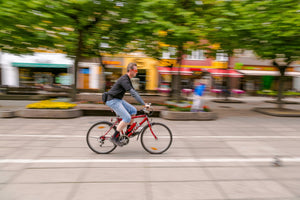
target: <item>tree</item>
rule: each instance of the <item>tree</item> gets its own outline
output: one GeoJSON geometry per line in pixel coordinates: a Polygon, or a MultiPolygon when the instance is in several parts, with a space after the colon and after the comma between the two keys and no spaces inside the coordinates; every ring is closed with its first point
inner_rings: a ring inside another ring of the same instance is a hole
{"type": "Polygon", "coordinates": [[[100,1],[94,0],[68,0],[56,1],[40,0],[42,1],[31,0],[24,3],[20,1],[16,1],[12,3],[6,0],[2,2],[1,15],[15,19],[18,14],[22,13],[22,18],[15,20],[11,20],[3,23],[9,24],[1,31],[1,48],[5,51],[18,54],[28,53],[32,53],[34,48],[41,47],[49,49],[58,49],[64,52],[69,56],[74,58],[74,79],[72,99],[75,101],[78,64],[82,57],[96,56],[101,58],[101,52],[115,53],[124,49],[132,36],[126,31],[133,23],[127,17],[131,17],[136,1],[134,0],[128,2],[105,0],[100,1]],[[111,48],[103,48],[100,44],[104,42],[111,48]],[[23,49],[17,49],[19,45],[23,49]],[[12,39],[17,37],[19,40],[12,39]]]}
{"type": "MultiPolygon", "coordinates": [[[[138,25],[134,30],[138,39],[137,43],[144,52],[152,57],[160,59],[163,51],[167,51],[170,46],[176,49],[176,66],[180,69],[183,55],[187,53],[190,48],[196,48],[199,44],[200,40],[203,35],[201,29],[204,23],[204,16],[202,12],[206,5],[202,1],[184,0],[144,0],[139,5],[139,11],[135,19],[138,25]]],[[[179,73],[173,77],[174,79],[172,86],[173,93],[173,97],[179,102],[180,94],[180,74],[179,73]]]]}
{"type": "Polygon", "coordinates": [[[52,37],[44,31],[41,30],[38,24],[43,22],[39,20],[39,14],[34,8],[39,5],[37,1],[37,5],[30,1],[19,1],[21,0],[12,1],[4,0],[0,2],[0,15],[1,19],[0,24],[1,28],[0,33],[0,47],[1,51],[16,54],[32,54],[36,48],[44,46],[53,46],[52,37]]]}
{"type": "MultiPolygon", "coordinates": [[[[210,45],[207,47],[208,55],[213,56],[218,53],[222,53],[227,54],[228,58],[227,65],[228,69],[231,63],[231,58],[234,54],[235,50],[245,48],[245,37],[249,35],[249,31],[240,28],[243,27],[240,25],[241,21],[242,15],[240,8],[240,1],[220,1],[215,1],[212,6],[205,10],[206,20],[205,33],[206,31],[206,38],[209,42],[210,45]]],[[[225,78],[226,89],[230,89],[230,76],[225,78]]],[[[224,95],[227,101],[228,95],[224,95]]]]}
{"type": "Polygon", "coordinates": [[[292,62],[300,59],[300,28],[299,24],[300,18],[300,6],[299,2],[292,0],[275,0],[271,1],[265,0],[260,1],[250,0],[240,1],[240,9],[242,16],[240,19],[240,25],[242,30],[249,32],[249,35],[243,37],[244,41],[248,49],[252,49],[258,56],[264,59],[269,59],[273,60],[273,65],[278,68],[280,74],[279,81],[278,96],[277,100],[279,109],[283,108],[282,101],[283,79],[285,75],[285,72],[292,62]]]}

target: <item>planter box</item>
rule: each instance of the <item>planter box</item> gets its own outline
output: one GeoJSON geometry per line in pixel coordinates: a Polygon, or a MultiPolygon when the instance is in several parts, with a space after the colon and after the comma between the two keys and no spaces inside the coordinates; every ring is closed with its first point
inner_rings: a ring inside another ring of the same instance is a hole
{"type": "Polygon", "coordinates": [[[190,120],[201,121],[216,120],[217,118],[217,114],[214,112],[185,112],[171,111],[165,110],[167,111],[161,111],[160,116],[161,117],[165,119],[172,120],[185,121],[190,120]]]}
{"type": "Polygon", "coordinates": [[[53,118],[57,119],[74,118],[82,116],[82,111],[78,109],[24,109],[16,111],[16,116],[26,118],[53,118]]]}
{"type": "Polygon", "coordinates": [[[14,111],[0,111],[0,118],[10,118],[15,117],[14,111]]]}

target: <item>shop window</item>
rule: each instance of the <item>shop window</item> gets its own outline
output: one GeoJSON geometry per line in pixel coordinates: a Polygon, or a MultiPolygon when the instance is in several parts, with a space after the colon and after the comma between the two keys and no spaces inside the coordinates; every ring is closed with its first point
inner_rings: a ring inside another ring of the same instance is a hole
{"type": "Polygon", "coordinates": [[[216,61],[224,61],[224,62],[228,61],[228,54],[226,53],[222,53],[218,52],[220,53],[216,53],[216,61]]]}
{"type": "Polygon", "coordinates": [[[162,59],[167,59],[176,58],[176,48],[172,47],[170,47],[169,46],[168,51],[164,51],[162,54],[162,59]]]}
{"type": "Polygon", "coordinates": [[[205,59],[204,50],[193,50],[188,56],[187,54],[187,59],[190,60],[203,60],[205,59]]]}
{"type": "Polygon", "coordinates": [[[82,68],[81,70],[80,68],[80,73],[83,74],[89,74],[89,68],[82,68]]]}
{"type": "Polygon", "coordinates": [[[138,85],[136,85],[136,89],[139,90],[143,91],[146,90],[146,70],[144,69],[140,69],[139,68],[138,73],[136,77],[138,80],[138,85]]]}

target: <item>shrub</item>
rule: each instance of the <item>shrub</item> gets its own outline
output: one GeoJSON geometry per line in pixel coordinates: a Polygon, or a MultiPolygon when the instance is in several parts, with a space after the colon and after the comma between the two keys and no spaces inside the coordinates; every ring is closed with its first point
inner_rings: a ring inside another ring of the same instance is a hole
{"type": "Polygon", "coordinates": [[[27,105],[26,108],[33,109],[70,109],[76,106],[76,104],[74,104],[66,102],[55,102],[52,100],[44,100],[39,102],[30,104],[27,105]]]}
{"type": "Polygon", "coordinates": [[[206,112],[210,112],[211,111],[209,107],[205,105],[203,107],[203,111],[206,112]]]}
{"type": "MultiPolygon", "coordinates": [[[[278,92],[277,91],[269,90],[263,90],[261,91],[257,91],[257,94],[261,95],[276,96],[278,95],[278,92]]],[[[300,96],[300,92],[286,91],[282,93],[284,94],[282,95],[287,96],[300,96]]]]}

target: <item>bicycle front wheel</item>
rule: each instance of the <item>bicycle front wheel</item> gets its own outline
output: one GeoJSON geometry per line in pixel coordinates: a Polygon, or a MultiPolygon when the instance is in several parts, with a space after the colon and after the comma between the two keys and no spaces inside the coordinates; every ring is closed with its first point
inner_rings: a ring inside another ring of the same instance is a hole
{"type": "Polygon", "coordinates": [[[151,128],[148,126],[144,129],[141,135],[141,143],[144,149],[148,152],[152,154],[160,154],[168,150],[172,143],[172,134],[169,128],[165,125],[161,123],[151,123],[151,128]]]}
{"type": "Polygon", "coordinates": [[[117,146],[113,144],[110,140],[111,136],[114,134],[116,127],[114,127],[112,123],[106,121],[102,121],[95,124],[89,129],[86,138],[87,143],[90,149],[94,152],[100,154],[106,154],[112,152],[117,146]]]}

